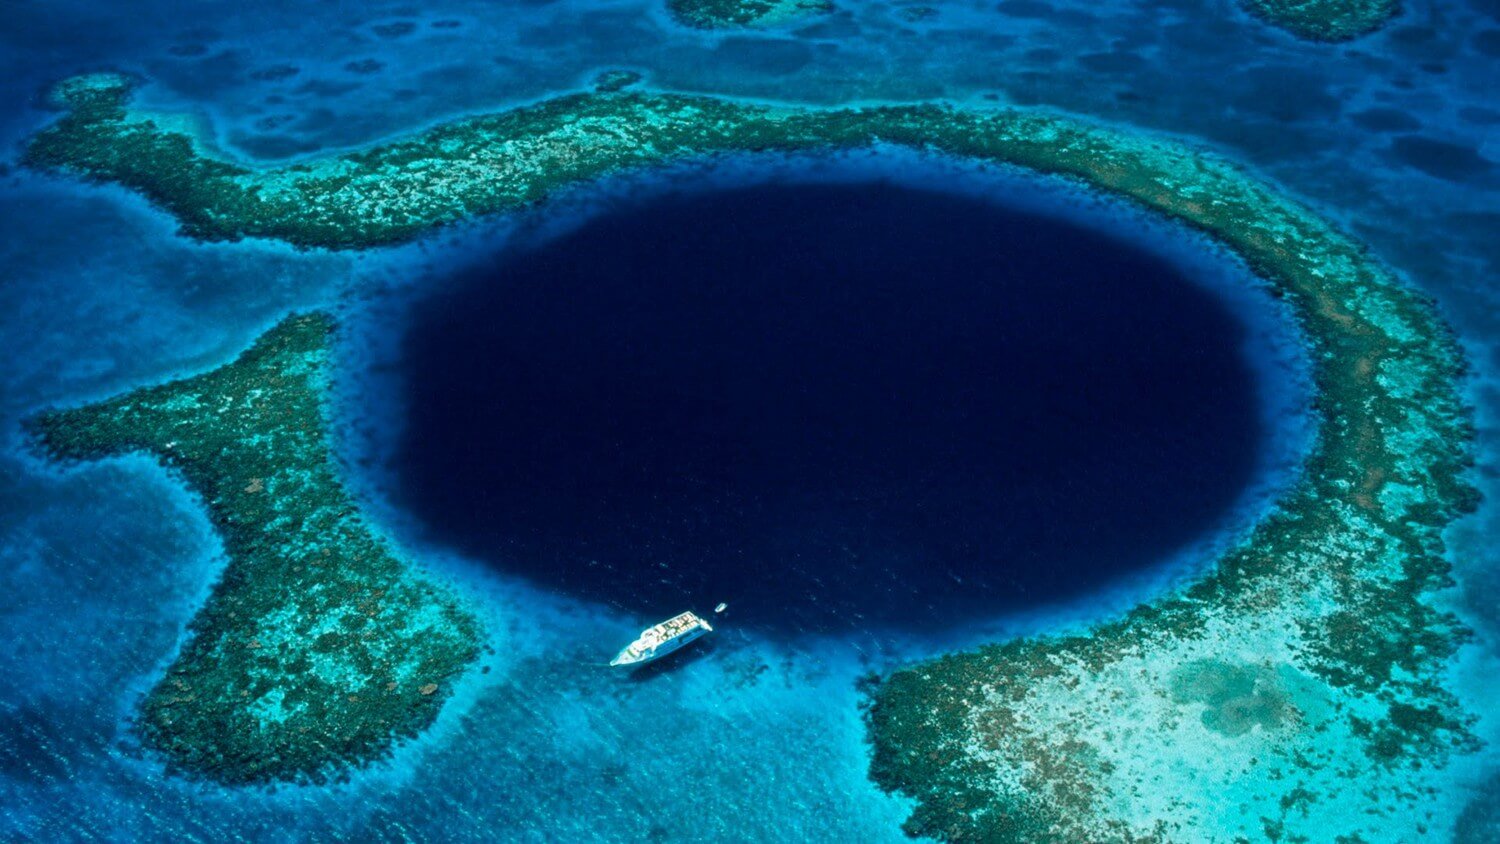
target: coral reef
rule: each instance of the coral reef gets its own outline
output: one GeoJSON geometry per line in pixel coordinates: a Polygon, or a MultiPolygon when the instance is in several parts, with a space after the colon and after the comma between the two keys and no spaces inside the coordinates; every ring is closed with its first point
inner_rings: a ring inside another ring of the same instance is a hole
{"type": "Polygon", "coordinates": [[[1242,6],[1252,15],[1272,25],[1283,29],[1304,40],[1320,42],[1342,42],[1351,40],[1378,30],[1401,11],[1399,0],[1241,0],[1242,6]]]}
{"type": "Polygon", "coordinates": [[[1293,309],[1314,352],[1319,436],[1300,480],[1268,517],[1194,585],[1080,634],[1011,641],[909,667],[873,686],[869,718],[875,782],[918,799],[909,832],[952,840],[1415,840],[1429,833],[1426,773],[1474,745],[1466,713],[1444,684],[1446,666],[1468,632],[1426,599],[1450,582],[1440,532],[1476,495],[1464,478],[1473,430],[1455,387],[1461,357],[1431,306],[1320,217],[1231,164],[1181,144],[1043,112],[930,105],[813,109],[630,91],[573,95],[450,124],[365,150],[278,168],[255,168],[217,158],[174,120],[129,109],[127,81],[95,78],[58,89],[68,113],[31,140],[28,162],[133,187],[179,218],[189,234],[202,238],[274,237],[307,247],[357,248],[404,240],[465,217],[515,208],[578,181],[677,158],[725,153],[834,149],[885,143],[1062,175],[1198,228],[1242,256],[1293,309]]]}
{"type": "Polygon", "coordinates": [[[596,76],[593,83],[596,91],[608,93],[617,92],[640,82],[643,77],[640,73],[633,71],[616,69],[602,72],[596,76]]]}
{"type": "Polygon", "coordinates": [[[195,615],[180,653],[144,700],[138,726],[146,744],[162,752],[173,767],[226,783],[325,779],[349,764],[381,755],[397,737],[413,735],[433,721],[454,680],[478,654],[479,632],[475,619],[443,591],[413,573],[362,520],[331,459],[321,404],[331,321],[318,314],[288,317],[234,362],[205,374],[139,390],[87,407],[42,413],[29,426],[49,455],[70,460],[93,460],[132,451],[148,452],[179,473],[202,499],[223,542],[229,562],[206,605],[195,615]]]}
{"type": "Polygon", "coordinates": [[[835,8],[830,0],[667,0],[667,7],[675,20],[686,26],[699,29],[744,28],[773,26],[828,12],[835,8]]]}

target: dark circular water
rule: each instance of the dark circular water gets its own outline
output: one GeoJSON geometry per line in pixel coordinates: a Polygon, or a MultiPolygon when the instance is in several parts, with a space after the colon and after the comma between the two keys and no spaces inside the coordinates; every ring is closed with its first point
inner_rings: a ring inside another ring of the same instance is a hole
{"type": "Polygon", "coordinates": [[[730,601],[738,622],[784,632],[876,626],[921,629],[1075,596],[1156,561],[1215,527],[1253,477],[1261,432],[1251,373],[1240,353],[1244,329],[1216,298],[1137,246],[1075,225],[976,199],[877,184],[764,186],[647,200],[521,254],[497,254],[415,309],[402,363],[410,411],[396,466],[402,498],[433,538],[547,586],[654,616],[730,601]]]}

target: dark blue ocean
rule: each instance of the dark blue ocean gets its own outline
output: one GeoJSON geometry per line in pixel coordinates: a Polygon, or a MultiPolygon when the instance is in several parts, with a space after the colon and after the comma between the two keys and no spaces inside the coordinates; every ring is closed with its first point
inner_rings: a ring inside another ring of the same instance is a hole
{"type": "MultiPolygon", "coordinates": [[[[656,2],[129,3],[18,0],[0,8],[0,677],[0,840],[898,841],[909,804],[871,786],[857,677],[1013,633],[1074,630],[1191,580],[1287,486],[1309,441],[1307,360],[1286,312],[1238,262],[1197,235],[1055,181],[900,152],[693,162],[580,187],[536,210],[450,229],[411,245],[354,254],[296,250],[270,242],[195,244],[134,194],[21,170],[20,142],[52,118],[39,97],[49,82],[98,69],[138,73],[149,107],[193,113],[225,152],[271,162],[356,146],[451,119],[582,88],[602,69],[635,69],[655,88],[817,104],[930,100],[1037,105],[1181,137],[1251,167],[1338,222],[1434,299],[1469,353],[1485,503],[1448,534],[1458,587],[1442,598],[1477,631],[1453,678],[1470,700],[1496,699],[1500,632],[1500,438],[1500,7],[1490,0],[1414,2],[1386,30],[1344,46],[1306,44],[1250,20],[1231,2],[948,2],[916,24],[894,2],[846,3],[831,17],[766,33],[702,33],[675,26],[656,2]],[[225,362],[289,311],[318,307],[342,319],[331,408],[345,474],[378,527],[481,610],[494,650],[425,735],[338,785],[233,790],[168,775],[135,738],[130,720],[223,566],[223,553],[197,501],[147,458],[130,458],[64,471],[35,459],[19,422],[43,406],[84,402],[225,362]],[[723,602],[717,633],[676,661],[629,679],[600,666],[645,623],[723,602]]],[[[1491,747],[1452,766],[1439,799],[1457,810],[1495,782],[1496,716],[1484,711],[1475,729],[1491,747]]]]}
{"type": "Polygon", "coordinates": [[[1252,372],[1242,356],[1248,334],[1224,304],[1166,261],[1091,231],[984,200],[875,184],[760,186],[635,204],[531,250],[480,260],[414,312],[402,359],[406,421],[394,469],[398,500],[431,529],[432,539],[561,591],[666,618],[678,606],[732,603],[735,623],[775,636],[884,627],[936,631],[1106,586],[1212,530],[1254,477],[1263,431],[1252,372]]]}

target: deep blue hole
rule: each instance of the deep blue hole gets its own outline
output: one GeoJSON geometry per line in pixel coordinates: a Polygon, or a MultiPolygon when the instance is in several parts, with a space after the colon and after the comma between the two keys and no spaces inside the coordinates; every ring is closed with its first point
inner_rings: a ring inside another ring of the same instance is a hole
{"type": "Polygon", "coordinates": [[[435,538],[547,586],[655,616],[730,601],[738,622],[784,632],[878,626],[921,630],[1076,596],[1159,560],[1215,527],[1253,478],[1261,433],[1252,375],[1241,354],[1244,329],[1218,299],[1171,264],[1120,238],[983,200],[879,184],[772,185],[647,200],[539,246],[478,264],[415,310],[403,359],[410,411],[396,467],[404,501],[435,538]]]}

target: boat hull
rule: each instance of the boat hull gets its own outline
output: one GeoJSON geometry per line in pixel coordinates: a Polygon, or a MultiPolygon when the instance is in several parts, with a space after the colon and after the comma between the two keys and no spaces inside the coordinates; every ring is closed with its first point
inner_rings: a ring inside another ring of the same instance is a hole
{"type": "Polygon", "coordinates": [[[610,665],[616,667],[635,667],[653,662],[677,651],[712,631],[712,627],[704,620],[694,617],[694,624],[667,637],[645,644],[654,628],[649,629],[643,633],[641,637],[621,651],[611,660],[610,665]]]}

